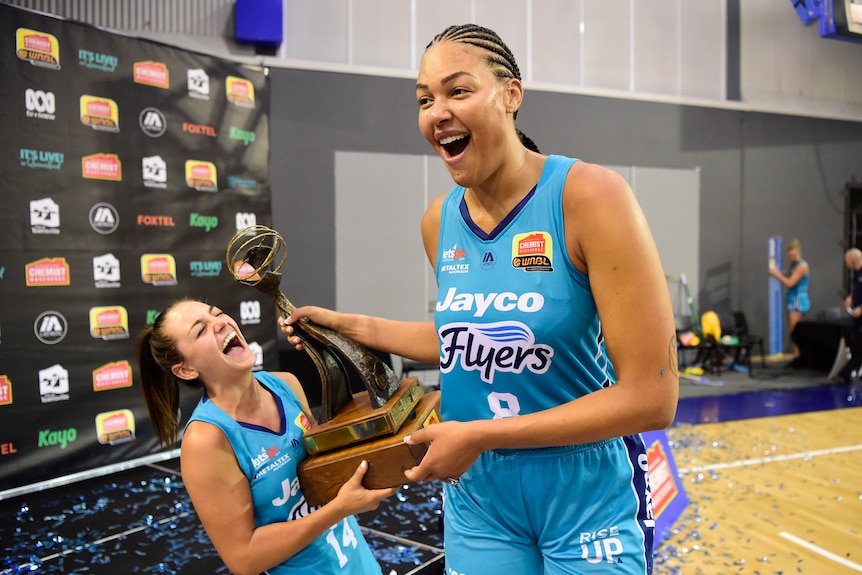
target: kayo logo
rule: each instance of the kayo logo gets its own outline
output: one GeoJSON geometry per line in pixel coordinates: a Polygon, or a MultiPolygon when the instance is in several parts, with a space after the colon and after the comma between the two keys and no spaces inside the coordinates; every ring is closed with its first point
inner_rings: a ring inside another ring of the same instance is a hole
{"type": "Polygon", "coordinates": [[[197,213],[191,213],[190,215],[189,224],[191,228],[204,228],[207,233],[212,229],[217,227],[219,220],[217,216],[209,216],[197,213]]]}
{"type": "Polygon", "coordinates": [[[249,146],[249,143],[254,142],[256,135],[254,131],[243,130],[235,126],[231,126],[229,133],[229,138],[237,140],[242,141],[245,146],[249,146]]]}
{"type": "Polygon", "coordinates": [[[43,447],[59,445],[61,449],[65,449],[68,443],[73,442],[77,439],[77,431],[74,427],[62,430],[43,430],[39,431],[37,447],[43,447]]]}

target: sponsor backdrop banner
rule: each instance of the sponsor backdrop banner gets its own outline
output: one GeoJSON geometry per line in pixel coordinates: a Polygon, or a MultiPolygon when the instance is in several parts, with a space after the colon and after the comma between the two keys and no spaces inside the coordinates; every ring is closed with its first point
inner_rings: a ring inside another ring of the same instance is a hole
{"type": "MultiPolygon", "coordinates": [[[[210,300],[236,319],[258,354],[258,368],[277,369],[275,310],[268,297],[234,281],[225,261],[225,249],[236,231],[253,224],[271,225],[268,138],[269,97],[266,70],[199,54],[0,4],[0,216],[0,497],[32,485],[164,453],[156,440],[143,403],[134,350],[136,334],[173,300],[187,296],[210,300]]],[[[186,421],[199,393],[182,393],[182,423],[186,421]]]]}

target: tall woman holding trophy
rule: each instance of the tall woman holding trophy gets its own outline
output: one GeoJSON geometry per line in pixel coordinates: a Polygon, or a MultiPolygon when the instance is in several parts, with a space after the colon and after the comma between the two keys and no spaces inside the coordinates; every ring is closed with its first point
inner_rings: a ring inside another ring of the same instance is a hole
{"type": "Polygon", "coordinates": [[[354,514],[375,509],[383,498],[393,494],[395,489],[366,490],[361,484],[368,465],[361,465],[332,501],[318,508],[309,508],[297,480],[297,467],[307,455],[302,436],[311,425],[311,413],[302,386],[291,373],[252,372],[256,359],[235,321],[215,306],[192,300],[181,300],[168,307],[138,336],[137,349],[145,402],[160,442],[173,446],[178,436],[179,385],[184,384],[203,389],[203,395],[184,431],[181,450],[182,478],[196,512],[224,563],[236,575],[303,573],[327,574],[380,575],[381,570],[362,535],[354,514]]]}
{"type": "Polygon", "coordinates": [[[473,25],[452,26],[433,39],[422,58],[416,86],[419,129],[445,163],[457,186],[432,202],[422,219],[421,229],[427,256],[435,272],[439,288],[434,323],[397,321],[306,306],[279,323],[293,345],[301,345],[290,325],[304,318],[332,328],[369,347],[423,362],[441,364],[441,423],[414,432],[407,442],[432,442],[422,462],[404,474],[411,481],[445,480],[444,527],[447,573],[483,574],[491,567],[502,573],[599,573],[613,564],[614,573],[651,573],[654,525],[644,444],[638,433],[666,427],[673,421],[678,395],[676,339],[669,292],[656,248],[643,213],[623,178],[607,169],[565,157],[544,155],[516,127],[516,116],[525,93],[512,52],[493,31],[473,25]]]}

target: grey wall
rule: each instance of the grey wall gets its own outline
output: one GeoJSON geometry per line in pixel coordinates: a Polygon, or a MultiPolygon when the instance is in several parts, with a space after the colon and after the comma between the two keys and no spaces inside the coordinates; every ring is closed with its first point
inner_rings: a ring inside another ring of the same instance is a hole
{"type": "MultiPolygon", "coordinates": [[[[771,235],[800,239],[812,270],[811,290],[813,305],[811,316],[837,304],[843,275],[843,188],[851,178],[862,179],[862,123],[704,107],[529,90],[519,115],[519,126],[547,153],[559,153],[606,165],[700,169],[700,238],[680,237],[680,241],[699,242],[698,310],[714,309],[722,315],[738,308],[747,313],[753,331],[768,335],[767,242],[771,235]]],[[[273,108],[271,128],[274,225],[286,236],[289,251],[282,288],[296,304],[336,305],[336,232],[335,195],[336,153],[345,151],[414,154],[428,154],[427,145],[417,130],[413,80],[274,68],[270,70],[273,108]]],[[[355,213],[370,226],[386,225],[386,219],[404,217],[394,204],[389,214],[355,213]]],[[[368,273],[386,274],[395,290],[400,276],[398,266],[374,266],[368,273]]],[[[672,222],[676,207],[670,204],[661,225],[672,222]]]]}

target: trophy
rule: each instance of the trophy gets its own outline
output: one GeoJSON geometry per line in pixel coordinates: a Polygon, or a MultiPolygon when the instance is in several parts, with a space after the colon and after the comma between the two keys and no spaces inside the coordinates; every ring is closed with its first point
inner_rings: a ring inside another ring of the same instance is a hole
{"type": "MultiPolygon", "coordinates": [[[[299,465],[298,475],[303,492],[310,506],[321,505],[333,499],[342,485],[351,477],[363,458],[369,465],[362,484],[369,489],[394,487],[405,483],[404,471],[419,463],[427,450],[428,444],[408,445],[403,441],[406,436],[423,427],[439,421],[439,390],[425,394],[417,377],[399,379],[389,366],[362,345],[334,330],[315,324],[304,317],[292,327],[319,373],[322,388],[322,398],[318,420],[303,437],[310,456],[299,465]],[[348,366],[353,369],[365,386],[365,391],[354,394],[350,390],[348,366]]],[[[235,280],[254,287],[272,298],[281,317],[287,317],[295,308],[280,289],[281,269],[286,259],[285,241],[277,231],[262,225],[254,225],[238,231],[229,243],[226,252],[227,265],[235,280]]]]}

